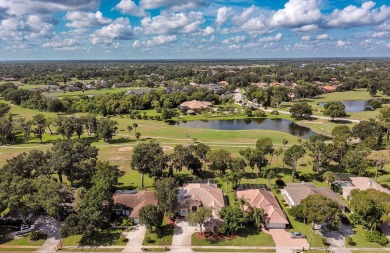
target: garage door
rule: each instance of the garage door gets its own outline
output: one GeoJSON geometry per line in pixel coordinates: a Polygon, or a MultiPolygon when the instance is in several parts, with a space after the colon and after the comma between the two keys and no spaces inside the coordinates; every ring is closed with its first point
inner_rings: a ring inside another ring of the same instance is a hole
{"type": "Polygon", "coordinates": [[[284,224],[266,224],[266,227],[269,228],[278,228],[282,229],[286,228],[286,225],[284,224]]]}

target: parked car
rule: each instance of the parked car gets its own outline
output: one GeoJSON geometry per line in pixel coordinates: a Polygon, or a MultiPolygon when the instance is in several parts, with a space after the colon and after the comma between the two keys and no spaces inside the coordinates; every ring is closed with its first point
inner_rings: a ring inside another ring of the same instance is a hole
{"type": "Polygon", "coordinates": [[[290,234],[291,238],[305,238],[307,237],[303,234],[299,232],[291,232],[290,234]]]}
{"type": "Polygon", "coordinates": [[[15,235],[23,235],[29,233],[31,231],[35,230],[35,226],[33,225],[22,225],[20,230],[15,232],[15,235]]]}

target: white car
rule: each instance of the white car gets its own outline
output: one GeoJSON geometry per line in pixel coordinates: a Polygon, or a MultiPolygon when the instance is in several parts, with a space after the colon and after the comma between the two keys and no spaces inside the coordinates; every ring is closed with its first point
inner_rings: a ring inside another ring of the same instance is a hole
{"type": "Polygon", "coordinates": [[[20,230],[15,232],[15,235],[23,235],[29,233],[31,231],[35,230],[35,226],[33,225],[22,225],[20,230]]]}

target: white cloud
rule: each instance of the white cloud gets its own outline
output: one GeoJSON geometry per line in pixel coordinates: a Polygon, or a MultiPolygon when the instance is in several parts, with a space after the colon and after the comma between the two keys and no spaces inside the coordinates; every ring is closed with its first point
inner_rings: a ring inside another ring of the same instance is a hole
{"type": "Polygon", "coordinates": [[[133,16],[142,17],[146,16],[146,12],[141,8],[135,4],[132,0],[121,0],[114,8],[118,10],[123,14],[128,14],[133,16]]]}
{"type": "Polygon", "coordinates": [[[321,12],[319,8],[319,0],[289,0],[284,6],[284,8],[279,10],[273,14],[270,21],[270,25],[274,27],[291,27],[291,28],[304,26],[307,25],[312,25],[321,20],[322,16],[321,12]]]}
{"type": "Polygon", "coordinates": [[[76,29],[85,28],[110,24],[112,20],[108,18],[104,18],[102,12],[98,11],[96,13],[90,12],[76,11],[66,12],[65,19],[71,21],[72,22],[66,24],[67,27],[76,28],[76,29]]]}
{"type": "Polygon", "coordinates": [[[141,46],[141,42],[138,40],[136,40],[134,41],[132,46],[135,48],[137,48],[141,46]]]}
{"type": "Polygon", "coordinates": [[[390,7],[383,5],[379,8],[375,9],[372,8],[377,4],[375,2],[369,1],[363,3],[360,8],[353,5],[349,5],[342,10],[335,9],[330,15],[326,17],[326,21],[325,26],[330,28],[335,27],[352,27],[357,26],[372,25],[381,23],[385,21],[390,18],[390,7]]]}
{"type": "Polygon", "coordinates": [[[245,9],[238,15],[233,16],[232,20],[235,25],[240,25],[249,20],[252,16],[251,16],[255,11],[257,8],[257,7],[253,5],[250,7],[245,9]]]}
{"type": "Polygon", "coordinates": [[[245,37],[247,36],[237,36],[233,37],[226,39],[221,42],[224,44],[229,44],[245,42],[247,38],[245,37]]]}
{"type": "Polygon", "coordinates": [[[62,48],[66,47],[69,48],[74,46],[78,44],[78,42],[74,39],[65,39],[65,40],[57,42],[50,42],[43,44],[43,47],[50,48],[48,47],[55,48],[62,48]]]}
{"type": "Polygon", "coordinates": [[[126,18],[117,18],[110,24],[101,28],[101,29],[95,31],[91,36],[91,40],[92,44],[105,44],[112,43],[113,40],[130,40],[134,38],[134,32],[132,28],[128,19],[126,18]]]}
{"type": "Polygon", "coordinates": [[[229,49],[233,50],[237,50],[241,48],[241,46],[240,45],[232,44],[234,45],[230,45],[229,48],[229,49]]]}
{"type": "Polygon", "coordinates": [[[209,36],[214,34],[215,33],[215,29],[213,27],[209,26],[206,27],[206,28],[202,30],[201,34],[204,36],[209,36]]]}
{"type": "Polygon", "coordinates": [[[84,10],[84,11],[97,9],[100,3],[100,0],[90,0],[86,1],[74,0],[0,0],[0,9],[5,9],[6,13],[10,15],[17,16],[21,16],[29,14],[44,14],[53,13],[59,11],[69,11],[84,10]]]}
{"type": "Polygon", "coordinates": [[[302,32],[310,32],[315,31],[319,29],[318,25],[310,24],[312,25],[307,25],[297,28],[292,29],[293,31],[302,32]]]}
{"type": "Polygon", "coordinates": [[[283,37],[282,33],[279,33],[274,36],[262,38],[257,41],[261,42],[279,42],[282,38],[283,37]]]}
{"type": "Polygon", "coordinates": [[[196,12],[192,11],[188,13],[176,13],[164,12],[161,15],[153,17],[147,17],[141,20],[142,27],[143,31],[147,34],[165,34],[188,33],[193,33],[199,31],[199,25],[205,22],[205,20],[201,12],[196,12]]]}
{"type": "Polygon", "coordinates": [[[374,33],[370,36],[373,38],[390,38],[390,32],[388,31],[379,31],[374,33]]]}
{"type": "Polygon", "coordinates": [[[317,36],[317,40],[326,40],[330,39],[330,35],[326,33],[325,34],[321,34],[317,36]]]}
{"type": "Polygon", "coordinates": [[[227,22],[229,15],[232,10],[232,9],[230,6],[229,8],[224,6],[225,7],[222,7],[217,10],[217,14],[215,22],[217,26],[221,26],[227,22]]]}
{"type": "Polygon", "coordinates": [[[261,16],[254,18],[252,18],[243,23],[239,28],[239,30],[244,31],[250,34],[264,34],[270,31],[270,29],[268,26],[266,19],[262,14],[261,16]]]}
{"type": "Polygon", "coordinates": [[[171,36],[164,35],[160,35],[155,37],[154,37],[147,41],[146,44],[149,48],[149,46],[154,46],[166,44],[172,43],[177,41],[177,39],[176,35],[169,35],[171,36]]]}
{"type": "Polygon", "coordinates": [[[311,40],[311,36],[309,35],[303,35],[305,36],[301,36],[301,40],[303,41],[307,41],[311,40]]]}
{"type": "Polygon", "coordinates": [[[204,6],[208,4],[208,0],[141,0],[140,2],[140,6],[145,9],[156,9],[164,7],[169,8],[170,8],[175,11],[186,10],[184,9],[192,10],[197,8],[201,6],[204,6]]]}
{"type": "Polygon", "coordinates": [[[337,47],[342,48],[346,46],[346,42],[342,41],[343,40],[338,40],[336,44],[337,47]]]}

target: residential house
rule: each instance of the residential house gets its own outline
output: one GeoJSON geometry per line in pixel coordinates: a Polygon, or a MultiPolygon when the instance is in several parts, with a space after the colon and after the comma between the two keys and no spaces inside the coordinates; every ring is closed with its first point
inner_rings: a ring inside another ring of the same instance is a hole
{"type": "Polygon", "coordinates": [[[118,191],[113,195],[114,205],[113,212],[117,215],[121,216],[125,216],[133,219],[135,224],[139,224],[139,212],[141,208],[150,204],[157,206],[158,202],[154,195],[154,192],[150,191],[138,191],[140,192],[132,191],[118,191]]]}
{"type": "Polygon", "coordinates": [[[335,92],[337,88],[337,86],[332,86],[328,85],[326,86],[320,86],[321,91],[324,93],[328,93],[335,92]]]}
{"type": "Polygon", "coordinates": [[[352,190],[356,189],[361,190],[373,189],[390,194],[390,190],[383,187],[382,186],[371,179],[367,177],[350,177],[350,184],[348,185],[341,186],[342,188],[342,196],[347,199],[348,199],[349,196],[352,190]]]}
{"type": "Polygon", "coordinates": [[[311,183],[307,183],[301,182],[303,183],[288,183],[286,187],[281,190],[282,195],[287,203],[290,207],[295,206],[300,204],[303,199],[310,195],[315,194],[320,194],[331,199],[332,200],[337,202],[341,207],[343,212],[348,211],[347,206],[341,198],[329,188],[325,187],[318,187],[311,183]]]}
{"type": "Polygon", "coordinates": [[[212,107],[212,103],[204,101],[191,100],[193,101],[188,101],[184,102],[178,107],[181,111],[182,109],[186,110],[190,110],[197,111],[205,109],[210,108],[212,107]]]}
{"type": "Polygon", "coordinates": [[[194,183],[188,183],[183,185],[183,187],[179,188],[178,199],[178,203],[177,214],[181,216],[186,216],[192,212],[196,212],[199,207],[212,207],[212,217],[204,223],[205,231],[208,232],[216,232],[218,227],[222,225],[223,223],[219,216],[219,213],[222,208],[225,207],[225,202],[223,192],[215,183],[205,182],[207,183],[199,182],[194,183]]]}
{"type": "Polygon", "coordinates": [[[139,96],[143,96],[151,91],[151,88],[143,88],[145,89],[139,88],[141,89],[136,89],[128,90],[125,94],[126,96],[132,94],[139,96]]]}
{"type": "Polygon", "coordinates": [[[238,199],[242,198],[249,204],[243,206],[243,211],[248,211],[252,206],[252,208],[256,207],[264,210],[265,218],[265,224],[266,228],[286,228],[289,223],[285,215],[276,198],[272,192],[265,189],[246,189],[248,190],[237,191],[236,194],[238,199]]]}

